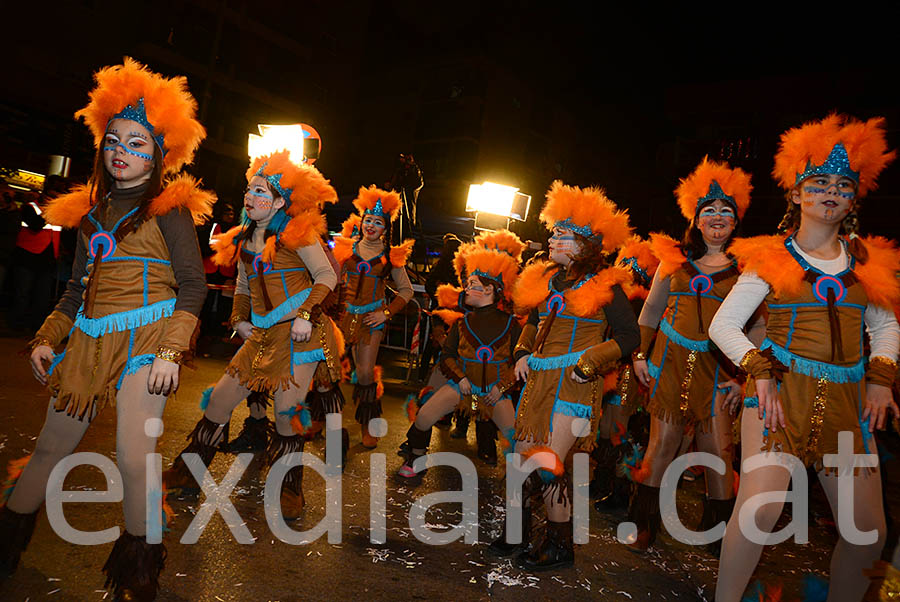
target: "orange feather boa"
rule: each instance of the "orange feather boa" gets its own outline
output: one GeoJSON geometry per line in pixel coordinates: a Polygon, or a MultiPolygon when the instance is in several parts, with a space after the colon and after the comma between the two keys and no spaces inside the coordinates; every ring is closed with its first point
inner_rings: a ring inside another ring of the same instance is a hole
{"type": "Polygon", "coordinates": [[[657,270],[660,279],[670,276],[680,268],[687,260],[678,242],[672,238],[662,233],[652,233],[650,236],[651,245],[654,255],[659,259],[659,266],[657,270]]]}
{"type": "MultiPolygon", "coordinates": [[[[600,308],[610,302],[613,297],[613,286],[617,284],[623,286],[632,280],[631,271],[617,267],[610,267],[601,271],[577,289],[566,290],[564,294],[569,312],[580,317],[595,315],[600,308]]],[[[549,262],[536,262],[525,268],[517,281],[513,296],[517,314],[526,313],[537,306],[546,299],[549,293],[549,279],[560,269],[549,262]]]]}

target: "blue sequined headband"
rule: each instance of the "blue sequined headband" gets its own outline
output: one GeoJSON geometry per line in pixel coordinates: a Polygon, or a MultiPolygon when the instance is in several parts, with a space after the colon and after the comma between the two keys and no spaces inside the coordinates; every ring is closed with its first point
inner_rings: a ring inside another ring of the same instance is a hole
{"type": "Polygon", "coordinates": [[[706,195],[697,199],[696,210],[698,212],[702,205],[716,200],[720,200],[729,204],[736,209],[737,205],[733,196],[727,195],[716,180],[712,180],[706,195]]]}
{"type": "Polygon", "coordinates": [[[796,174],[795,185],[812,176],[825,174],[842,176],[847,177],[859,183],[860,177],[859,172],[853,170],[850,166],[849,156],[843,144],[839,142],[835,144],[825,162],[818,166],[813,165],[808,159],[807,165],[804,172],[796,174]]]}
{"type": "Polygon", "coordinates": [[[131,105],[126,106],[123,110],[113,116],[109,121],[118,118],[132,120],[146,127],[162,152],[163,158],[168,153],[164,145],[164,134],[155,134],[155,128],[147,118],[143,96],[137,100],[137,106],[131,105]]]}
{"type": "Polygon", "coordinates": [[[381,199],[379,198],[376,203],[373,209],[368,209],[364,210],[363,215],[371,215],[383,218],[387,218],[387,214],[384,212],[381,199]]]}
{"type": "Polygon", "coordinates": [[[264,174],[264,170],[268,163],[266,161],[257,171],[254,175],[265,178],[275,189],[284,200],[286,209],[291,203],[290,197],[293,191],[291,188],[283,188],[280,183],[282,174],[278,173],[269,175],[264,174]]]}
{"type": "Polygon", "coordinates": [[[495,276],[488,273],[482,270],[475,270],[469,274],[474,275],[479,277],[483,277],[488,279],[495,283],[499,288],[502,288],[502,278],[499,276],[495,276]]]}
{"type": "Polygon", "coordinates": [[[651,283],[651,279],[648,273],[642,268],[640,266],[636,257],[624,257],[618,262],[624,267],[629,267],[632,271],[638,275],[645,287],[651,283]]]}
{"type": "Polygon", "coordinates": [[[554,224],[554,227],[569,229],[578,234],[586,238],[602,237],[602,234],[599,233],[595,235],[589,225],[581,226],[576,225],[569,217],[564,220],[558,221],[554,224]]]}

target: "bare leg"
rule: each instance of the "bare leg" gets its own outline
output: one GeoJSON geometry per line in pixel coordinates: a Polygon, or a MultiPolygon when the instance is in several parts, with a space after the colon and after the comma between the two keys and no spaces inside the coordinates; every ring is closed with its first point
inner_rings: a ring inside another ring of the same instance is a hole
{"type": "Polygon", "coordinates": [[[250,393],[249,389],[241,385],[237,378],[225,373],[216,384],[212,393],[209,404],[205,412],[205,417],[217,424],[223,425],[229,421],[234,410],[250,393]]]}
{"type": "MultiPolygon", "coordinates": [[[[575,418],[555,412],[552,419],[552,430],[549,440],[549,446],[557,455],[562,463],[577,439],[572,432],[572,424],[575,418]]],[[[557,492],[552,489],[546,488],[544,494],[544,501],[546,506],[548,520],[559,523],[567,522],[571,514],[571,507],[567,491],[560,500],[557,492]]],[[[524,442],[520,441],[516,443],[515,452],[522,453],[538,444],[531,441],[524,442]]]]}
{"type": "Polygon", "coordinates": [[[7,504],[9,509],[19,514],[29,514],[38,510],[43,502],[46,494],[46,486],[51,472],[58,462],[74,451],[90,424],[90,419],[80,421],[54,409],[56,398],[51,398],[48,408],[46,419],[31,457],[19,478],[7,504]]]}
{"type": "Polygon", "coordinates": [[[825,474],[822,470],[818,475],[831,507],[840,536],[833,552],[830,565],[830,580],[828,596],[828,602],[847,602],[861,600],[869,585],[869,579],[863,575],[862,571],[871,568],[880,557],[886,539],[886,524],[883,504],[881,478],[878,472],[866,475],[862,470],[853,480],[853,518],[856,529],[863,532],[877,530],[877,540],[871,545],[854,545],[845,539],[838,518],[839,497],[838,492],[838,476],[825,474]]]}
{"type": "Polygon", "coordinates": [[[356,365],[357,381],[361,384],[366,385],[374,382],[374,370],[377,360],[378,353],[383,336],[383,331],[372,331],[369,342],[357,344],[354,348],[356,365]]]}
{"type": "MultiPolygon", "coordinates": [[[[748,500],[761,493],[787,490],[791,473],[785,468],[778,466],[765,466],[749,472],[742,471],[734,512],[728,523],[722,544],[715,599],[719,602],[736,602],[740,601],[758,563],[764,547],[747,539],[740,529],[739,518],[741,509],[748,500]]],[[[758,417],[757,411],[751,408],[742,413],[742,445],[745,455],[744,462],[762,448],[764,423],[758,417]]],[[[756,527],[765,532],[771,532],[781,513],[783,503],[770,503],[760,508],[756,514],[756,527]]]]}
{"type": "MultiPolygon", "coordinates": [[[[434,393],[432,397],[420,408],[416,416],[415,426],[422,431],[429,429],[444,416],[454,411],[458,406],[460,400],[460,396],[455,389],[448,385],[444,385],[434,393]]],[[[425,450],[412,450],[423,454],[425,450]]]]}
{"type": "MultiPolygon", "coordinates": [[[[708,497],[715,500],[727,500],[734,497],[734,482],[732,464],[733,458],[732,425],[733,417],[726,412],[720,411],[712,418],[709,432],[696,431],[696,438],[698,451],[709,453],[717,456],[723,459],[726,465],[726,474],[722,475],[713,470],[707,468],[705,471],[708,497]]],[[[717,394],[718,398],[722,394],[717,394]]]]}
{"type": "Polygon", "coordinates": [[[637,480],[647,486],[659,488],[665,471],[676,456],[683,444],[683,425],[665,422],[654,416],[651,420],[650,438],[647,451],[644,457],[640,471],[641,478],[637,480]]]}
{"type": "Polygon", "coordinates": [[[294,366],[294,379],[297,384],[296,388],[292,386],[286,391],[276,391],[274,404],[275,408],[275,421],[276,431],[283,436],[290,436],[296,434],[291,424],[290,410],[304,401],[317,366],[317,363],[307,363],[294,366]]]}
{"type": "MultiPolygon", "coordinates": [[[[148,498],[146,461],[147,455],[155,452],[157,440],[153,424],[146,425],[147,421],[153,419],[161,420],[167,397],[149,393],[146,387],[151,366],[145,366],[136,373],[125,377],[117,396],[117,464],[122,475],[124,490],[124,511],[126,530],[133,535],[142,536],[146,534],[146,522],[148,498]],[[145,426],[150,427],[148,436],[145,426]]],[[[159,499],[154,502],[159,506],[159,499]]]]}

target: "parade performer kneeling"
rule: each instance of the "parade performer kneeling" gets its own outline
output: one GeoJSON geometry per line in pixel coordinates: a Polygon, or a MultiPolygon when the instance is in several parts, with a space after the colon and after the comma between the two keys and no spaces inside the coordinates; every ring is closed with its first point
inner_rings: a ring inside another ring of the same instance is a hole
{"type": "MultiPolygon", "coordinates": [[[[515,427],[515,452],[527,456],[546,451],[557,458],[553,470],[542,470],[542,494],[548,517],[546,534],[518,556],[520,567],[535,570],[568,566],[574,562],[571,513],[571,494],[564,461],[578,439],[593,435],[601,409],[603,372],[613,369],[622,357],[626,357],[639,345],[639,332],[635,317],[622,286],[633,278],[628,270],[608,266],[608,257],[632,235],[627,213],[618,210],[600,189],[571,187],[556,181],[547,193],[547,201],[539,217],[553,233],[549,242],[550,262],[536,262],[523,269],[513,295],[516,309],[531,312],[516,347],[516,374],[527,382],[518,403],[515,427]]],[[[495,554],[512,554],[520,548],[507,543],[505,537],[490,546],[495,554]]],[[[523,513],[523,541],[528,543],[532,511],[526,506],[523,513]]]]}
{"type": "MultiPolygon", "coordinates": [[[[318,364],[323,361],[337,380],[340,376],[339,343],[335,324],[321,312],[321,304],[337,284],[337,277],[323,249],[319,237],[327,230],[321,204],[338,200],[329,182],[312,166],[293,163],[286,150],[255,158],[247,172],[248,186],[243,200],[246,217],[241,226],[231,229],[214,243],[217,262],[238,262],[238,274],[231,325],[245,341],[208,397],[204,414],[188,437],[189,443],[163,477],[167,489],[197,488],[197,484],[181,454],[196,452],[208,467],[221,443],[227,443],[228,425],[234,408],[253,391],[274,395],[275,429],[264,456],[269,468],[283,455],[304,450],[305,432],[310,422],[305,400],[318,364]]],[[[304,505],[301,465],[288,471],[281,490],[281,510],[286,520],[298,517],[304,505]]]]}
{"type": "Polygon", "coordinates": [[[414,242],[410,239],[395,247],[390,246],[391,224],[399,215],[402,202],[398,193],[385,191],[371,186],[359,189],[359,195],[353,202],[359,213],[360,221],[350,236],[336,239],[334,256],[342,268],[342,283],[343,315],[340,324],[346,343],[351,346],[356,375],[353,399],[357,404],[356,419],[361,425],[362,444],[369,449],[376,448],[378,439],[370,434],[368,429],[369,421],[382,415],[381,399],[383,386],[375,371],[379,347],[384,336],[386,323],[391,316],[401,311],[413,296],[413,290],[405,267],[414,242]],[[397,296],[388,304],[385,297],[386,281],[390,277],[397,290],[397,296]]]}
{"type": "Polygon", "coordinates": [[[466,283],[464,291],[448,285],[439,286],[438,297],[444,310],[438,310],[451,327],[441,351],[439,369],[449,381],[437,390],[419,410],[407,434],[406,459],[397,474],[402,477],[411,478],[418,476],[413,467],[414,461],[425,454],[430,441],[432,426],[444,416],[454,411],[461,403],[476,416],[493,420],[500,432],[511,441],[513,437],[514,409],[508,392],[516,385],[513,355],[522,328],[511,310],[512,291],[519,272],[519,265],[524,245],[515,234],[505,229],[480,236],[473,245],[462,245],[456,256],[461,264],[461,279],[466,283]]]}
{"type": "Polygon", "coordinates": [[[878,454],[873,430],[883,428],[890,414],[899,415],[890,390],[896,375],[900,333],[892,308],[900,301],[900,257],[894,244],[880,237],[861,238],[857,234],[860,199],[875,188],[878,175],[897,153],[888,150],[881,117],[862,122],[834,114],[821,121],[806,124],[783,133],[773,175],[787,192],[788,208],[778,234],[735,241],[730,249],[744,270],[710,326],[710,336],[720,350],[749,373],[740,428],[745,461],[770,458],[771,462],[741,475],[735,511],[728,523],[722,545],[716,600],[739,601],[760,557],[763,546],[749,539],[740,525],[741,508],[760,494],[772,500],[755,512],[755,523],[764,534],[773,529],[784,505],[776,493],[786,491],[792,477],[785,458],[772,458],[767,451],[792,455],[797,464],[815,469],[833,511],[839,537],[832,558],[828,600],[852,601],[862,599],[870,580],[862,574],[878,559],[887,536],[879,467],[842,467],[828,461],[828,455],[839,453],[839,432],[852,433],[852,454],[878,454]],[[760,345],[743,335],[742,327],[762,302],[768,311],[765,339],[760,345]],[[841,474],[852,477],[852,507],[839,510],[841,474]],[[873,534],[869,542],[851,541],[853,532],[873,534]]]}
{"type": "Polygon", "coordinates": [[[166,79],[127,57],[123,64],[98,70],[88,106],[76,113],[90,128],[98,151],[90,182],[52,201],[43,214],[49,223],[79,229],[72,277],[64,295],[33,339],[31,361],[36,379],[49,386],[52,397],[35,450],[0,513],[0,569],[6,576],[15,570],[20,554],[29,540],[55,464],[74,451],[93,419],[110,403],[116,406],[117,461],[124,487],[125,531],[117,540],[103,569],[116,600],[154,600],[166,555],[163,543],[147,543],[148,515],[162,518],[161,491],[147,491],[147,455],[154,453],[167,396],[178,387],[181,361],[185,359],[206,293],[204,272],[194,225],[210,214],[214,196],[199,189],[192,177],[175,175],[190,162],[206,131],[195,118],[196,104],[183,77],[166,79]],[[67,336],[68,342],[61,354],[53,351],[67,336]]]}

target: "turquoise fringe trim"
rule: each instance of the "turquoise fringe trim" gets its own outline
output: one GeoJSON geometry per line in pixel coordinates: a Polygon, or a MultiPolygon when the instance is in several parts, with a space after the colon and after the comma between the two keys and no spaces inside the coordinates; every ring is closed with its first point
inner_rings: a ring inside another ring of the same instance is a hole
{"type": "Polygon", "coordinates": [[[87,318],[82,314],[83,306],[79,310],[75,322],[75,326],[86,335],[96,339],[110,332],[122,332],[151,324],[163,318],[170,317],[173,313],[176,300],[173,298],[131,310],[115,313],[99,318],[87,318]]]}
{"type": "Polygon", "coordinates": [[[755,397],[745,397],[743,403],[745,408],[756,408],[759,406],[759,402],[758,397],[754,396],[755,397]]]}
{"type": "Polygon", "coordinates": [[[865,372],[864,360],[860,360],[855,366],[845,367],[823,362],[807,359],[790,352],[766,338],[760,347],[761,350],[772,349],[774,357],[787,366],[791,370],[817,379],[824,378],[833,383],[857,383],[863,379],[865,372]]]}
{"type": "Polygon", "coordinates": [[[587,405],[563,401],[558,399],[555,404],[553,412],[558,413],[568,416],[590,419],[592,416],[592,407],[587,405]]]}
{"type": "Polygon", "coordinates": [[[356,305],[348,304],[346,308],[348,313],[357,315],[369,313],[378,309],[384,305],[384,300],[380,300],[364,305],[356,305]]]}
{"type": "MultiPolygon", "coordinates": [[[[475,384],[471,384],[471,394],[479,396],[484,396],[488,394],[496,383],[500,381],[496,381],[488,385],[486,389],[483,389],[475,384]]],[[[458,383],[450,380],[446,384],[455,390],[457,394],[462,395],[460,391],[458,383]]],[[[508,398],[506,395],[504,398],[508,398]]]]}
{"type": "Polygon", "coordinates": [[[682,347],[690,350],[704,352],[709,352],[713,347],[710,340],[696,340],[690,339],[678,333],[670,323],[665,320],[661,320],[659,326],[660,331],[666,335],[669,340],[682,347]]]}
{"type": "Polygon", "coordinates": [[[651,378],[658,381],[660,374],[660,367],[656,366],[648,358],[647,362],[648,368],[648,372],[651,378]]]}
{"type": "Polygon", "coordinates": [[[292,355],[292,364],[297,365],[301,364],[314,363],[321,361],[325,361],[324,351],[321,348],[313,350],[301,352],[294,352],[292,355]]]}
{"type": "Polygon", "coordinates": [[[552,370],[559,369],[575,365],[584,352],[578,351],[557,356],[553,356],[544,358],[537,358],[533,355],[528,356],[527,364],[531,370],[552,370]]]}
{"type": "Polygon", "coordinates": [[[210,401],[214,387],[210,386],[202,392],[199,405],[200,409],[204,411],[206,410],[210,401]]]}
{"type": "Polygon", "coordinates": [[[311,287],[299,292],[289,298],[264,316],[251,311],[251,323],[256,327],[266,329],[273,326],[285,317],[289,313],[297,309],[304,303],[311,293],[311,287]]]}
{"type": "Polygon", "coordinates": [[[144,366],[152,364],[155,358],[155,354],[144,354],[133,357],[128,360],[124,371],[126,375],[133,375],[144,366]]]}

